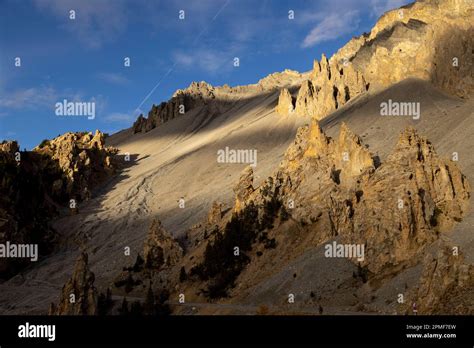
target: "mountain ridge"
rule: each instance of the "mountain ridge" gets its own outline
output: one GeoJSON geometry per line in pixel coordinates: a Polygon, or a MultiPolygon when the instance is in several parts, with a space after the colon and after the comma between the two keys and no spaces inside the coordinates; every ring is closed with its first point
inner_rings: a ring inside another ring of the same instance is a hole
{"type": "Polygon", "coordinates": [[[430,0],[403,7],[403,20],[396,9],[381,17],[370,34],[352,40],[328,60],[324,55],[308,73],[287,72],[269,75],[250,87],[213,87],[206,83],[192,83],[188,89],[178,90],[169,102],[153,107],[147,119],[142,117],[133,127],[103,139],[108,144],[133,157],[133,163],[123,168],[120,179],[109,181],[102,192],[79,205],[78,214],[62,217],[52,223],[63,239],[59,250],[23,275],[17,275],[1,285],[0,306],[8,313],[43,313],[52,301],[61,305],[51,307],[56,315],[78,311],[65,303],[70,282],[63,292],[57,291],[71,277],[88,279],[78,291],[91,298],[90,312],[97,312],[97,290],[123,298],[146,298],[150,292],[161,296],[160,306],[170,305],[172,314],[304,313],[319,314],[363,313],[410,314],[413,302],[419,303],[420,313],[473,313],[472,300],[474,240],[472,236],[473,208],[470,190],[474,172],[472,136],[472,61],[467,60],[472,41],[471,28],[472,7],[465,2],[430,0]],[[380,104],[390,98],[396,101],[415,101],[421,104],[421,118],[380,116],[380,104]],[[253,169],[238,163],[216,163],[216,152],[225,147],[258,151],[258,165],[253,169]],[[364,261],[325,258],[325,245],[334,243],[364,246],[367,253],[364,261]],[[189,303],[200,303],[198,310],[176,304],[183,294],[189,303]],[[445,64],[433,70],[425,69],[427,60],[445,64]],[[453,66],[452,51],[459,52],[460,68],[453,66]],[[32,287],[47,276],[51,284],[32,287]],[[78,251],[89,254],[80,258],[73,273],[78,251]],[[456,246],[461,248],[459,259],[451,252],[456,246]],[[407,300],[398,304],[397,297],[401,292],[407,300]],[[8,307],[8,301],[22,304],[14,308],[8,307]],[[453,290],[457,298],[448,298],[453,290]],[[296,302],[288,302],[291,294],[296,302]],[[92,280],[89,268],[95,272],[92,280]]]}

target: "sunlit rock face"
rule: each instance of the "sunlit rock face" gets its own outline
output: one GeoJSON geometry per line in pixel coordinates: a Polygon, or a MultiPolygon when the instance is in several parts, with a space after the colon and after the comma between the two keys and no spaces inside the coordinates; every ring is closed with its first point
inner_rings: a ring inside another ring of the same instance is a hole
{"type": "Polygon", "coordinates": [[[363,264],[372,272],[377,273],[408,261],[421,253],[425,246],[439,238],[440,234],[451,230],[455,223],[461,220],[468,210],[470,194],[470,186],[465,177],[454,163],[439,157],[429,140],[419,135],[414,128],[408,128],[400,135],[397,145],[386,161],[376,166],[373,155],[368,151],[359,137],[350,131],[346,125],[341,125],[338,139],[332,139],[322,132],[316,121],[311,126],[303,128],[298,134],[294,143],[288,150],[278,172],[260,187],[253,188],[248,175],[242,176],[240,187],[251,188],[243,191],[236,203],[236,208],[240,210],[252,201],[258,206],[263,206],[266,199],[264,192],[273,192],[280,202],[295,201],[295,206],[290,213],[295,220],[313,221],[322,214],[328,214],[327,226],[316,231],[324,239],[339,236],[348,243],[364,244],[367,251],[363,264]]]}
{"type": "MultiPolygon", "coordinates": [[[[474,19],[473,9],[466,2],[454,1],[432,1],[420,2],[385,13],[380,19],[370,33],[354,38],[329,59],[323,54],[320,61],[315,60],[308,79],[301,84],[296,100],[295,111],[296,115],[309,115],[318,120],[326,116],[368,90],[376,91],[408,78],[418,78],[430,81],[451,94],[466,98],[472,95],[474,83],[472,68],[472,50],[474,46],[472,23],[474,19]]],[[[283,107],[281,111],[287,113],[287,108],[283,107]]]]}

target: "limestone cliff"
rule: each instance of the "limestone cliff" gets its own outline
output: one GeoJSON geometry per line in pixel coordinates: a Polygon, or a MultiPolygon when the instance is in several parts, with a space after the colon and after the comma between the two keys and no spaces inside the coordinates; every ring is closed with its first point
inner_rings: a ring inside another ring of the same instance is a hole
{"type": "MultiPolygon", "coordinates": [[[[474,45],[474,30],[471,25],[474,20],[474,10],[471,3],[454,0],[441,1],[435,0],[417,2],[385,13],[379,20],[369,34],[364,34],[350,41],[328,60],[324,54],[320,61],[315,60],[308,79],[301,84],[296,101],[295,111],[296,115],[308,115],[319,120],[368,90],[376,91],[410,77],[419,78],[430,81],[450,93],[466,98],[471,97],[474,87],[474,78],[472,68],[472,52],[474,45]]],[[[284,107],[276,109],[280,113],[288,113],[284,107]]]]}
{"type": "Polygon", "coordinates": [[[474,9],[472,3],[468,1],[448,0],[429,0],[421,1],[389,11],[380,18],[369,34],[365,34],[352,40],[335,54],[331,59],[331,63],[349,62],[356,70],[361,72],[368,83],[375,87],[384,87],[410,77],[415,77],[431,81],[448,92],[463,97],[469,97],[473,92],[472,49],[474,44],[472,23],[474,19],[474,9]]]}
{"type": "MultiPolygon", "coordinates": [[[[413,128],[407,128],[400,136],[397,146],[384,163],[376,165],[372,156],[358,136],[354,134],[343,124],[337,141],[327,137],[315,121],[311,126],[303,128],[298,134],[294,144],[289,148],[279,170],[260,187],[244,190],[236,201],[235,209],[242,210],[250,201],[263,208],[268,196],[281,202],[294,201],[294,207],[288,210],[294,220],[310,223],[322,215],[327,217],[325,228],[318,227],[321,241],[338,236],[347,243],[365,244],[366,255],[362,264],[375,274],[408,261],[421,254],[425,246],[438,239],[440,234],[451,229],[456,222],[461,220],[467,211],[470,194],[470,186],[465,177],[453,162],[439,158],[430,142],[417,134],[413,128]]],[[[251,187],[250,181],[240,179],[239,187],[251,187]]]]}

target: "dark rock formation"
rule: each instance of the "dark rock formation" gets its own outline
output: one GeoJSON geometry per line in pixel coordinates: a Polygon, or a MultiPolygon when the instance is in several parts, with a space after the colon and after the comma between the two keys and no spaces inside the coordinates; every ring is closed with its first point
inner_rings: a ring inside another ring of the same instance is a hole
{"type": "Polygon", "coordinates": [[[94,274],[89,270],[88,263],[88,258],[87,254],[83,252],[79,257],[76,262],[75,268],[72,276],[63,287],[61,293],[60,300],[58,305],[51,304],[49,311],[50,315],[94,315],[98,314],[98,295],[97,290],[94,286],[94,274]]]}
{"type": "Polygon", "coordinates": [[[44,156],[57,163],[57,165],[62,172],[64,177],[60,180],[54,182],[52,187],[54,195],[67,195],[70,199],[74,198],[80,201],[90,198],[92,189],[114,173],[117,167],[113,160],[113,156],[119,151],[111,147],[106,147],[105,144],[104,134],[97,130],[94,135],[91,133],[68,133],[46,142],[40,146],[36,147],[33,151],[44,156]]]}
{"type": "MultiPolygon", "coordinates": [[[[70,207],[70,200],[74,199],[76,204],[89,198],[93,189],[113,174],[118,166],[113,162],[117,149],[105,147],[104,134],[96,130],[96,133],[67,133],[54,139],[44,141],[32,151],[20,151],[17,142],[3,142],[0,146],[0,213],[0,243],[38,244],[39,255],[46,255],[54,249],[56,236],[50,225],[51,219],[59,214],[62,209],[70,207]]],[[[0,263],[0,278],[7,278],[13,275],[19,270],[30,263],[29,259],[13,259],[1,258],[0,263]]]]}
{"type": "Polygon", "coordinates": [[[158,105],[153,105],[146,118],[141,115],[139,116],[133,125],[133,129],[134,133],[147,132],[170,120],[185,114],[188,111],[198,106],[203,106],[207,105],[209,101],[215,98],[214,91],[214,87],[204,82],[193,82],[188,88],[176,91],[171,99],[158,105]]]}
{"type": "Polygon", "coordinates": [[[144,246],[144,255],[145,267],[158,270],[164,267],[169,267],[174,265],[179,262],[182,257],[183,252],[181,247],[163,227],[158,219],[155,218],[152,222],[149,231],[148,237],[144,246]]]}

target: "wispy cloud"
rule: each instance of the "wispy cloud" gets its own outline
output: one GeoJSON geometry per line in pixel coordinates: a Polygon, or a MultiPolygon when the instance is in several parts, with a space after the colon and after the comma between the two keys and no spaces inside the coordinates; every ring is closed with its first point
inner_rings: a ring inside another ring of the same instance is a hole
{"type": "Polygon", "coordinates": [[[233,50],[228,51],[211,48],[205,48],[186,52],[175,52],[174,59],[177,65],[185,68],[200,69],[210,73],[222,72],[224,70],[232,69],[233,59],[234,57],[233,50]]]}
{"type": "Polygon", "coordinates": [[[85,97],[82,93],[68,89],[58,91],[55,87],[42,85],[38,87],[33,87],[22,89],[18,89],[8,93],[3,93],[0,96],[0,107],[1,107],[6,109],[6,116],[18,110],[54,110],[56,102],[61,102],[65,99],[74,102],[79,102],[90,101],[95,102],[97,112],[101,112],[106,109],[107,101],[104,96],[100,95],[89,97],[85,97]]]}
{"type": "Polygon", "coordinates": [[[114,84],[117,85],[127,85],[131,81],[120,73],[100,73],[96,76],[98,76],[98,78],[108,83],[114,84]]]}
{"type": "Polygon", "coordinates": [[[94,49],[99,48],[106,42],[114,40],[125,30],[127,23],[127,13],[125,0],[104,0],[88,1],[66,0],[34,0],[34,2],[41,11],[51,14],[56,17],[61,24],[62,28],[74,34],[85,47],[94,49]],[[71,10],[75,10],[75,20],[70,20],[69,14],[71,10]]]}
{"type": "Polygon", "coordinates": [[[59,97],[59,95],[53,87],[45,86],[40,87],[35,87],[24,89],[19,89],[9,93],[4,93],[0,98],[0,106],[5,108],[12,109],[29,109],[49,107],[52,108],[57,101],[59,97]]]}
{"type": "Polygon", "coordinates": [[[327,16],[316,24],[316,25],[306,36],[303,41],[302,46],[304,48],[311,47],[321,42],[333,40],[345,35],[353,32],[355,27],[356,29],[359,23],[358,12],[357,10],[353,10],[342,13],[333,13],[327,16]]]}
{"type": "Polygon", "coordinates": [[[134,121],[135,121],[136,118],[133,113],[125,113],[115,112],[109,114],[104,117],[104,121],[108,123],[124,123],[129,124],[134,121]]]}
{"type": "Polygon", "coordinates": [[[332,40],[337,39],[345,35],[352,34],[358,30],[361,18],[369,16],[378,17],[386,11],[398,8],[415,0],[360,0],[356,1],[350,0],[337,0],[339,1],[326,2],[322,3],[318,2],[303,11],[303,13],[298,13],[296,18],[298,23],[304,26],[308,25],[312,25],[310,32],[304,38],[301,47],[306,48],[311,47],[319,43],[332,40]]]}

